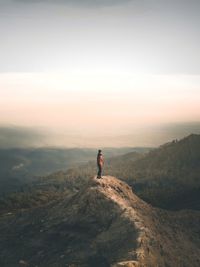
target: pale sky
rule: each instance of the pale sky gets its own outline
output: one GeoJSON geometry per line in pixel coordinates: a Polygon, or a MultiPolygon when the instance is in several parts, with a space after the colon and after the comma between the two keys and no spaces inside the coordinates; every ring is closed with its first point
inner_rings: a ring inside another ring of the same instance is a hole
{"type": "MultiPolygon", "coordinates": [[[[200,122],[200,52],[199,48],[200,38],[200,1],[194,0],[129,0],[125,1],[115,0],[99,1],[81,0],[61,0],[57,1],[45,0],[38,1],[28,0],[0,0],[0,125],[4,126],[25,127],[42,129],[63,137],[59,141],[59,145],[73,146],[118,145],[153,145],[155,141],[150,141],[149,132],[159,132],[159,142],[166,141],[168,137],[161,137],[159,131],[164,125],[196,123],[200,122]],[[65,136],[78,137],[75,142],[65,136]],[[126,140],[120,140],[121,136],[128,136],[126,140]],[[146,132],[148,140],[143,137],[146,132]],[[80,142],[76,141],[81,135],[80,142]]],[[[51,145],[50,140],[45,143],[51,145]]]]}

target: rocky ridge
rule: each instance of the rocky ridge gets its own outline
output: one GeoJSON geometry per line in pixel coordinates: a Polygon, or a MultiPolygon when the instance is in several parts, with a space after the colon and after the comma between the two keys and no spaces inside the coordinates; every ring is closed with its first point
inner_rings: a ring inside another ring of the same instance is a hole
{"type": "Polygon", "coordinates": [[[127,184],[111,176],[104,176],[103,179],[92,178],[79,192],[70,199],[65,199],[42,207],[20,212],[16,214],[5,214],[0,217],[0,266],[4,267],[28,266],[35,267],[94,266],[111,267],[124,266],[152,267],[179,266],[196,267],[200,266],[200,212],[196,211],[192,211],[170,212],[155,208],[143,201],[135,195],[127,184]]]}

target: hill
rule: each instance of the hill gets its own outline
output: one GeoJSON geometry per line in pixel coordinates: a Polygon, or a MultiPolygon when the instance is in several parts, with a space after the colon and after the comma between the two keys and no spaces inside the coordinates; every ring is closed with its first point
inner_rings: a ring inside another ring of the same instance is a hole
{"type": "MultiPolygon", "coordinates": [[[[179,141],[175,140],[150,151],[144,154],[137,154],[135,151],[121,156],[106,159],[104,169],[104,173],[112,173],[114,176],[119,177],[133,187],[135,191],[141,198],[155,206],[168,209],[200,209],[200,135],[195,135],[193,134],[179,141]]],[[[83,167],[74,169],[74,178],[79,177],[81,172],[82,177],[86,177],[96,172],[96,162],[90,162],[83,167]]]]}
{"type": "Polygon", "coordinates": [[[198,234],[200,230],[200,213],[192,211],[176,212],[169,212],[154,208],[138,198],[127,184],[113,177],[104,176],[102,180],[90,179],[86,185],[78,192],[69,199],[65,199],[37,208],[19,212],[15,214],[5,214],[0,216],[0,266],[5,267],[28,266],[49,267],[80,266],[113,266],[111,267],[124,266],[152,267],[177,266],[198,267],[200,263],[200,239],[198,234]]]}
{"type": "MultiPolygon", "coordinates": [[[[135,188],[136,192],[144,199],[157,206],[165,208],[176,209],[187,208],[200,209],[200,135],[191,135],[179,141],[173,141],[149,152],[147,154],[132,162],[129,160],[123,160],[125,168],[118,170],[117,175],[121,175],[122,179],[126,181],[135,188]]],[[[117,169],[115,164],[111,163],[108,167],[109,172],[112,170],[117,169]]],[[[116,175],[115,171],[111,172],[116,175]]]]}
{"type": "MultiPolygon", "coordinates": [[[[144,200],[153,205],[158,207],[172,210],[189,209],[200,210],[200,135],[191,135],[179,141],[175,140],[149,152],[143,153],[135,151],[127,153],[123,155],[116,155],[110,158],[106,150],[104,152],[105,159],[104,174],[111,173],[115,176],[120,178],[128,183],[134,190],[136,194],[144,200]]],[[[69,169],[65,171],[61,171],[36,178],[26,186],[6,197],[0,197],[0,211],[2,212],[20,208],[24,208],[43,205],[47,202],[59,199],[61,195],[65,197],[68,195],[72,195],[81,189],[87,182],[89,177],[96,173],[96,153],[92,161],[69,169]]]]}

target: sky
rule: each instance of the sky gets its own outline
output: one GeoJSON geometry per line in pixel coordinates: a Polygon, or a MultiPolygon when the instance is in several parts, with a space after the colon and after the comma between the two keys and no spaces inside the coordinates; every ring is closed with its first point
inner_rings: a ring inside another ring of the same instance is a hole
{"type": "MultiPolygon", "coordinates": [[[[0,0],[0,136],[0,147],[9,143],[7,129],[12,132],[14,128],[18,137],[20,130],[24,139],[24,130],[37,132],[34,144],[68,146],[148,146],[158,145],[172,138],[180,138],[192,132],[200,133],[200,52],[199,48],[200,38],[200,1],[196,0],[95,0],[60,0],[56,1],[50,0],[0,0]],[[42,137],[39,143],[38,131],[42,137]]],[[[33,141],[34,133],[31,137],[30,145],[33,141]]]]}

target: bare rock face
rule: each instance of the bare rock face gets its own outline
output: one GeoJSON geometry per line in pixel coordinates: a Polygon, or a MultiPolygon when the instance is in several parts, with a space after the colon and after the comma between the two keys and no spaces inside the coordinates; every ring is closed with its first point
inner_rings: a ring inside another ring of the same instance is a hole
{"type": "Polygon", "coordinates": [[[104,267],[108,266],[117,267],[155,267],[170,266],[190,267],[200,266],[200,212],[185,211],[179,212],[169,212],[153,208],[135,195],[127,184],[113,177],[105,176],[101,179],[92,178],[87,185],[69,200],[65,200],[49,205],[9,216],[2,216],[0,219],[0,266],[11,267],[16,267],[21,259],[30,266],[46,267],[83,266],[100,266],[104,267]]]}

